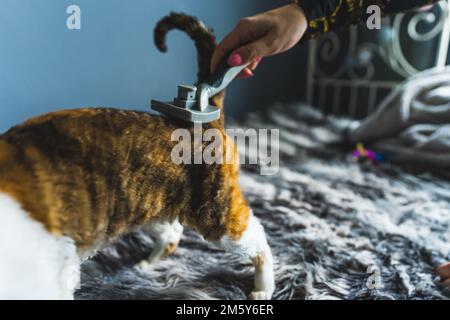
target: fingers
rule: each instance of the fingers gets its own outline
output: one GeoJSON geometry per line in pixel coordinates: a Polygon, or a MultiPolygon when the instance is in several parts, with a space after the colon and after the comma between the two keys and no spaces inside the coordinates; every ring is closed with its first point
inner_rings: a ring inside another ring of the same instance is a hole
{"type": "Polygon", "coordinates": [[[262,60],[262,58],[261,57],[257,57],[249,66],[249,67],[251,70],[255,70],[259,64],[262,60]]]}
{"type": "Polygon", "coordinates": [[[440,275],[441,280],[440,284],[443,286],[450,287],[450,263],[448,263],[438,267],[436,270],[436,273],[439,277],[440,275]]]}
{"type": "Polygon", "coordinates": [[[437,275],[438,275],[443,279],[450,279],[450,263],[448,263],[443,265],[442,265],[437,268],[436,271],[437,275]]]}
{"type": "Polygon", "coordinates": [[[226,39],[229,37],[234,37],[233,32],[226,38],[225,38],[223,42],[218,45],[215,50],[211,59],[211,65],[210,70],[213,74],[219,64],[225,57],[225,56],[228,52],[228,47],[229,47],[228,43],[232,41],[234,42],[238,40],[232,39],[226,39]]]}
{"type": "Polygon", "coordinates": [[[247,68],[243,70],[238,76],[238,78],[242,79],[246,79],[254,76],[254,75],[253,71],[249,68],[247,68]]]}
{"type": "Polygon", "coordinates": [[[238,78],[243,79],[249,78],[253,76],[254,75],[253,72],[257,67],[263,58],[259,57],[254,61],[245,69],[239,74],[238,78]]]}
{"type": "Polygon", "coordinates": [[[251,29],[250,24],[247,19],[243,19],[235,28],[232,32],[228,34],[216,48],[211,60],[211,73],[213,73],[221,61],[225,59],[225,55],[229,54],[232,50],[242,45],[251,40],[251,29]]]}
{"type": "Polygon", "coordinates": [[[248,44],[234,51],[231,57],[235,56],[239,56],[241,61],[240,65],[241,64],[245,64],[251,61],[256,61],[262,57],[268,56],[272,54],[272,50],[268,44],[268,39],[263,38],[248,44]]]}

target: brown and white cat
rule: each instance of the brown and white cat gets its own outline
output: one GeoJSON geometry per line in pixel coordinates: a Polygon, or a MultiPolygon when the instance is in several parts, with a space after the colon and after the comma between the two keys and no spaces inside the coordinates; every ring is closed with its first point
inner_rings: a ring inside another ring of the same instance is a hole
{"type": "MultiPolygon", "coordinates": [[[[263,227],[253,215],[238,186],[238,164],[175,165],[171,160],[171,151],[175,144],[171,139],[171,133],[180,127],[193,131],[193,125],[175,120],[140,112],[97,108],[59,111],[31,119],[0,136],[0,298],[35,299],[72,299],[79,280],[79,264],[103,246],[127,233],[141,228],[156,237],[156,246],[151,256],[142,265],[155,264],[163,255],[172,253],[179,242],[184,225],[193,228],[207,240],[251,260],[255,267],[255,288],[250,297],[254,299],[270,299],[274,290],[273,260],[263,227]]],[[[198,50],[199,83],[208,76],[210,59],[216,44],[214,36],[195,18],[181,14],[171,14],[160,21],[155,30],[155,42],[160,50],[166,51],[165,36],[172,29],[182,29],[193,39],[198,50]]],[[[227,140],[222,119],[204,126],[204,130],[214,128],[220,130],[223,144],[227,140]]],[[[213,104],[222,108],[224,92],[211,99],[213,104]]]]}

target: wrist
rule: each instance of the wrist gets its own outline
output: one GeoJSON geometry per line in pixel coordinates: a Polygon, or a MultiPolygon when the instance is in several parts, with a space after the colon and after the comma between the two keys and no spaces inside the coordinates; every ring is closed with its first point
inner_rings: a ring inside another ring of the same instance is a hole
{"type": "Polygon", "coordinates": [[[309,14],[308,14],[310,10],[309,9],[310,6],[306,0],[290,0],[291,2],[291,7],[295,7],[295,10],[300,11],[305,21],[308,23],[309,19],[310,19],[309,14]]]}
{"type": "Polygon", "coordinates": [[[306,30],[308,26],[308,19],[303,8],[299,3],[299,0],[290,0],[293,2],[289,5],[288,5],[291,9],[297,16],[300,24],[301,29],[306,30]]]}

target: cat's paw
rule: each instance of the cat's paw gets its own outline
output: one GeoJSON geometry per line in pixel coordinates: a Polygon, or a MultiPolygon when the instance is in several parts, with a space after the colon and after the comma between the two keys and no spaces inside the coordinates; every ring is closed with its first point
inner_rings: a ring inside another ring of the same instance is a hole
{"type": "Polygon", "coordinates": [[[270,300],[271,298],[270,294],[264,291],[254,291],[250,294],[249,299],[252,300],[270,300]]]}
{"type": "Polygon", "coordinates": [[[147,272],[145,271],[150,271],[154,269],[154,264],[147,261],[148,260],[144,260],[142,261],[136,265],[136,268],[140,271],[147,272]]]}

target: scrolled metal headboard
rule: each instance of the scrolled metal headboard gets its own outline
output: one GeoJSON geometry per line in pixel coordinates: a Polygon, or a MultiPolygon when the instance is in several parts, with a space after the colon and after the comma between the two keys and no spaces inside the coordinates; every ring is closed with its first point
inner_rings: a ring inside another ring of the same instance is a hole
{"type": "Polygon", "coordinates": [[[384,97],[397,85],[406,78],[426,69],[437,67],[444,67],[447,63],[450,41],[450,0],[445,0],[435,5],[410,13],[384,18],[381,30],[377,31],[369,31],[362,27],[350,27],[347,32],[331,33],[311,42],[309,50],[309,61],[307,85],[307,97],[308,103],[319,108],[327,114],[344,115],[353,118],[364,118],[375,110],[378,103],[384,97]]]}

